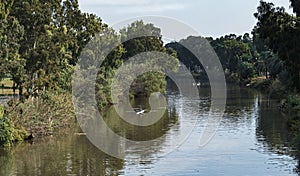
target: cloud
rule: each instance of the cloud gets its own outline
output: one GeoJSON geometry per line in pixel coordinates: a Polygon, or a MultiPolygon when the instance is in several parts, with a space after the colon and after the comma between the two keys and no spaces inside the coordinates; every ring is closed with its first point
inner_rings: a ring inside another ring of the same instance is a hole
{"type": "Polygon", "coordinates": [[[127,7],[126,9],[124,8],[120,8],[119,11],[121,13],[144,13],[159,12],[163,12],[171,10],[180,10],[185,9],[185,6],[184,6],[180,4],[161,4],[163,5],[155,4],[150,4],[152,5],[143,6],[142,8],[138,6],[127,7]]]}
{"type": "Polygon", "coordinates": [[[143,5],[148,4],[152,1],[150,0],[88,0],[90,1],[79,0],[83,3],[81,4],[91,5],[95,5],[112,6],[116,6],[133,5],[143,5]]]}
{"type": "Polygon", "coordinates": [[[110,10],[114,13],[126,13],[130,14],[139,13],[148,13],[159,12],[163,12],[171,10],[181,10],[186,8],[188,3],[178,0],[125,0],[109,0],[111,1],[103,0],[91,0],[89,1],[79,0],[80,6],[84,8],[85,9],[90,9],[95,8],[105,10],[110,10]]]}

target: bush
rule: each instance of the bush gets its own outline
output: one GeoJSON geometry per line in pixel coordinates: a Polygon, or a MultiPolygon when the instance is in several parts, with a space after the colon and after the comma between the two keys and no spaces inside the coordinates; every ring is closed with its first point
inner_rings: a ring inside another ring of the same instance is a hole
{"type": "Polygon", "coordinates": [[[285,111],[289,112],[292,117],[289,119],[288,124],[290,130],[293,131],[300,131],[300,98],[296,96],[289,96],[285,104],[284,109],[285,111]]]}
{"type": "Polygon", "coordinates": [[[286,109],[290,112],[293,112],[291,113],[296,114],[300,112],[300,98],[296,96],[289,96],[287,99],[286,105],[286,109]]]}
{"type": "Polygon", "coordinates": [[[9,119],[3,116],[3,109],[1,105],[0,108],[0,146],[4,145],[5,144],[11,144],[11,143],[13,140],[14,139],[13,134],[13,129],[12,124],[9,119]]]}
{"type": "Polygon", "coordinates": [[[54,130],[63,127],[69,126],[75,122],[75,118],[72,100],[70,93],[62,92],[47,91],[36,98],[31,97],[23,102],[18,100],[12,100],[7,108],[7,115],[12,121],[15,126],[15,128],[20,130],[25,129],[28,133],[36,135],[49,135],[53,134],[54,130]]]}
{"type": "Polygon", "coordinates": [[[7,117],[5,115],[3,112],[3,109],[1,105],[0,108],[0,146],[7,145],[11,145],[13,141],[22,141],[27,135],[26,131],[22,128],[18,129],[17,130],[11,120],[7,117]]]}
{"type": "Polygon", "coordinates": [[[242,62],[241,64],[240,62],[239,68],[240,66],[239,71],[240,76],[242,79],[246,79],[251,78],[255,76],[255,70],[254,65],[248,62],[242,62]]]}

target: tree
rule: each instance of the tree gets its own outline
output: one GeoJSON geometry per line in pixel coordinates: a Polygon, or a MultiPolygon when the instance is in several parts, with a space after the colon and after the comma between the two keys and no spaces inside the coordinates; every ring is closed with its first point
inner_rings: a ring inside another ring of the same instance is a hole
{"type": "Polygon", "coordinates": [[[296,16],[291,15],[285,12],[285,9],[282,7],[274,7],[274,3],[267,3],[263,1],[260,1],[260,5],[257,9],[257,13],[254,14],[258,21],[256,28],[258,34],[260,38],[265,39],[269,48],[275,53],[277,54],[279,58],[283,61],[291,78],[291,86],[296,88],[296,89],[300,90],[300,62],[299,58],[300,56],[299,39],[300,34],[299,7],[299,1],[293,0],[291,5],[296,15],[296,16]]]}
{"type": "Polygon", "coordinates": [[[240,79],[245,79],[253,77],[255,72],[256,72],[253,66],[254,65],[256,61],[255,56],[255,52],[254,47],[252,43],[252,39],[250,37],[247,33],[242,36],[237,36],[233,34],[227,35],[224,36],[211,41],[211,44],[215,50],[219,58],[224,69],[225,70],[230,74],[235,73],[239,75],[240,79]]]}
{"type": "Polygon", "coordinates": [[[0,56],[1,60],[0,65],[0,74],[2,79],[4,75],[5,76],[11,76],[14,83],[13,86],[15,91],[15,83],[20,88],[24,82],[25,77],[24,76],[25,71],[24,67],[25,65],[25,61],[19,53],[20,43],[23,37],[24,31],[23,27],[15,17],[10,15],[11,8],[14,1],[10,1],[8,2],[0,2],[0,9],[1,7],[0,16],[0,56]]]}
{"type": "MultiPolygon", "coordinates": [[[[18,19],[21,25],[24,26],[24,35],[19,43],[20,45],[19,53],[21,57],[25,59],[25,78],[27,78],[25,85],[29,93],[36,94],[38,90],[55,89],[61,88],[67,90],[71,89],[71,75],[73,71],[73,67],[76,63],[81,51],[90,40],[92,38],[101,31],[104,25],[102,24],[101,19],[92,14],[83,13],[79,10],[78,1],[76,0],[56,0],[52,1],[38,0],[26,0],[22,1],[15,1],[12,5],[13,10],[11,15],[18,19]]],[[[20,84],[20,93],[22,93],[22,87],[20,84]]]]}
{"type": "Polygon", "coordinates": [[[91,39],[95,37],[96,34],[100,33],[103,29],[108,26],[102,22],[101,18],[98,17],[94,14],[84,13],[83,14],[79,8],[78,0],[64,0],[61,9],[57,12],[57,16],[55,21],[59,27],[63,28],[67,31],[67,35],[69,39],[68,42],[68,48],[72,53],[72,59],[69,61],[72,65],[76,64],[80,55],[82,50],[91,39]]]}
{"type": "MultiPolygon", "coordinates": [[[[131,24],[126,28],[120,29],[121,38],[125,51],[122,56],[122,60],[126,61],[130,58],[138,54],[145,52],[149,52],[153,51],[168,54],[175,57],[171,50],[166,49],[163,45],[161,30],[152,24],[146,24],[142,21],[136,21],[131,24]]],[[[148,96],[154,92],[158,92],[165,93],[166,87],[166,78],[164,74],[159,72],[152,72],[141,75],[137,78],[133,84],[132,82],[131,93],[136,96],[140,94],[148,96]]],[[[176,69],[178,65],[178,60],[173,57],[171,59],[161,58],[159,62],[164,64],[171,69],[176,69]]],[[[141,67],[146,66],[152,64],[147,62],[141,63],[141,67]]]]}
{"type": "MultiPolygon", "coordinates": [[[[170,48],[176,51],[178,58],[183,64],[193,72],[197,72],[196,71],[199,66],[202,70],[203,68],[203,66],[202,65],[194,54],[186,48],[181,44],[180,43],[185,41],[183,40],[182,40],[178,42],[172,42],[167,44],[166,47],[166,48],[170,48]]],[[[189,39],[191,39],[190,37],[189,39]]],[[[188,40],[187,38],[186,40],[188,40]]]]}
{"type": "MultiPolygon", "coordinates": [[[[96,36],[91,42],[93,44],[92,48],[89,52],[89,57],[94,57],[98,60],[102,61],[100,68],[97,68],[98,70],[96,81],[96,86],[95,88],[98,106],[99,110],[105,108],[113,104],[111,93],[111,87],[115,73],[120,66],[121,66],[123,62],[121,58],[125,51],[123,45],[120,44],[120,36],[113,29],[109,28],[105,28],[102,33],[96,36]],[[116,47],[106,56],[105,51],[106,48],[110,48],[111,44],[116,47]],[[106,57],[107,58],[97,58],[100,57],[106,57]],[[101,49],[98,49],[99,44],[101,49]]],[[[89,65],[92,66],[94,65],[89,65]]]]}

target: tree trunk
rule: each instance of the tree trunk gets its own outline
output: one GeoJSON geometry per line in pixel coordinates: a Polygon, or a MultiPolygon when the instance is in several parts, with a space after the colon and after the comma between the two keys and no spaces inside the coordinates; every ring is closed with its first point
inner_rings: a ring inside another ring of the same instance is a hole
{"type": "Polygon", "coordinates": [[[15,93],[16,89],[16,85],[14,81],[13,82],[13,94],[15,97],[16,93],[16,91],[15,93]]]}
{"type": "Polygon", "coordinates": [[[19,99],[22,99],[23,93],[23,89],[21,84],[18,84],[19,94],[19,99]]]}
{"type": "Polygon", "coordinates": [[[292,82],[293,80],[292,85],[294,89],[295,87],[297,91],[300,91],[300,81],[299,68],[298,68],[295,66],[292,67],[292,72],[291,77],[292,75],[292,82]]]}
{"type": "Polygon", "coordinates": [[[295,75],[296,73],[295,78],[295,86],[297,91],[300,91],[300,72],[297,68],[295,75]]]}

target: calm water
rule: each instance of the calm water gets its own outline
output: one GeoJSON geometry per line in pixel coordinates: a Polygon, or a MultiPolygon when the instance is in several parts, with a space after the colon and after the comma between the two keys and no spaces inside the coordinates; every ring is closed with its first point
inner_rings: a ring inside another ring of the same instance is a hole
{"type": "MultiPolygon", "coordinates": [[[[49,137],[37,140],[32,143],[20,143],[10,150],[0,150],[0,175],[103,175],[202,175],[213,176],[221,175],[274,176],[297,175],[298,159],[299,155],[293,143],[294,137],[286,131],[285,121],[286,117],[277,110],[277,102],[269,99],[265,96],[252,90],[235,87],[229,88],[226,111],[218,129],[213,139],[203,147],[198,146],[200,138],[207,121],[208,110],[210,105],[209,96],[210,88],[200,88],[201,100],[183,97],[172,91],[168,92],[168,111],[161,120],[151,127],[141,128],[129,126],[120,121],[113,109],[108,110],[105,120],[114,131],[133,140],[150,140],[162,136],[163,140],[145,150],[138,147],[128,147],[124,160],[114,158],[105,154],[92,145],[86,137],[74,134],[78,131],[71,131],[64,135],[49,137]],[[172,153],[168,150],[176,138],[183,134],[187,134],[189,138],[180,142],[180,146],[173,148],[172,153]]],[[[147,107],[143,100],[138,100],[134,105],[147,107]]]]}

